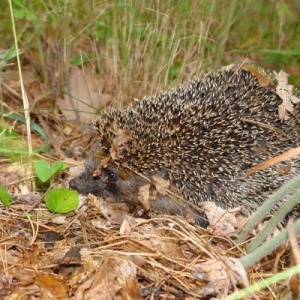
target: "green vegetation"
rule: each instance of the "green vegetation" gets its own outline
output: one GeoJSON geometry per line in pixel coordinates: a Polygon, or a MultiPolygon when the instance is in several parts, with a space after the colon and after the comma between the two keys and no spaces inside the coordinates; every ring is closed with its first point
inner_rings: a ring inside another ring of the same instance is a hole
{"type": "MultiPolygon", "coordinates": [[[[284,69],[291,74],[294,85],[299,83],[300,43],[299,30],[300,1],[257,1],[253,0],[231,1],[208,0],[196,1],[148,1],[144,0],[94,1],[75,0],[71,1],[30,1],[12,0],[20,46],[24,60],[31,64],[40,80],[50,85],[58,92],[62,92],[69,64],[80,65],[88,61],[96,67],[99,74],[105,79],[107,92],[114,95],[118,101],[129,101],[136,97],[140,97],[177,83],[196,75],[201,75],[209,70],[218,68],[223,65],[244,61],[247,57],[253,62],[272,69],[284,69]]],[[[0,45],[1,49],[7,49],[13,44],[8,8],[4,1],[0,10],[1,40],[0,45]]]]}
{"type": "Polygon", "coordinates": [[[56,188],[58,189],[53,189],[48,192],[45,197],[45,199],[46,205],[49,210],[54,213],[67,213],[77,208],[79,203],[79,196],[77,191],[61,188],[60,189],[56,188]]]}
{"type": "MultiPolygon", "coordinates": [[[[53,188],[46,194],[45,198],[45,202],[47,207],[51,212],[58,213],[67,213],[77,208],[79,201],[79,196],[77,191],[70,190],[65,188],[53,188]]],[[[44,160],[35,160],[34,163],[34,170],[36,174],[38,179],[43,183],[49,182],[54,176],[62,171],[68,167],[68,165],[59,160],[52,163],[44,160]]]]}
{"type": "Polygon", "coordinates": [[[10,60],[15,57],[16,57],[16,52],[13,44],[7,51],[2,54],[1,52],[0,55],[0,75],[1,75],[4,68],[4,67],[8,65],[10,60]]]}
{"type": "Polygon", "coordinates": [[[60,172],[68,167],[69,166],[61,161],[55,161],[52,165],[50,162],[43,160],[38,160],[34,162],[34,169],[38,178],[44,183],[45,182],[52,178],[54,175],[60,172]]]}
{"type": "Polygon", "coordinates": [[[6,189],[6,188],[1,185],[0,186],[0,200],[4,206],[9,207],[11,204],[13,199],[11,195],[10,195],[6,189]]]}
{"type": "MultiPolygon", "coordinates": [[[[282,272],[275,274],[275,275],[268,278],[262,280],[248,287],[235,292],[229,296],[228,296],[223,300],[237,300],[242,299],[246,296],[253,295],[255,292],[263,290],[264,288],[268,288],[273,285],[276,284],[281,281],[286,280],[296,274],[300,274],[300,266],[296,264],[296,266],[290,268],[282,272]]],[[[287,296],[283,299],[294,299],[294,298],[287,296]]]]}

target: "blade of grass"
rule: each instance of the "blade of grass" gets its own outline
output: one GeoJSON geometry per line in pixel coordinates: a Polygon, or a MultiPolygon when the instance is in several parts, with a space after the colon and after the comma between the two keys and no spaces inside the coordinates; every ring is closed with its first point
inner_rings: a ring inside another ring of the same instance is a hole
{"type": "MultiPolygon", "coordinates": [[[[30,122],[30,112],[29,103],[25,89],[23,80],[21,63],[20,60],[20,55],[18,45],[18,40],[15,25],[13,9],[11,0],[9,0],[9,6],[11,18],[11,23],[13,31],[14,42],[16,54],[17,63],[18,67],[19,77],[21,89],[23,102],[25,121],[26,125],[27,137],[27,145],[28,149],[29,157],[31,157],[33,152],[32,141],[30,122]]],[[[33,161],[29,160],[29,168],[28,170],[32,175],[33,171],[33,167],[32,162],[33,161]]],[[[32,188],[34,188],[35,184],[33,180],[31,182],[32,188]]]]}
{"type": "Polygon", "coordinates": [[[260,281],[260,282],[254,284],[250,286],[236,292],[231,295],[223,299],[226,300],[235,300],[244,299],[243,297],[249,296],[254,294],[254,293],[274,284],[279,282],[280,281],[290,278],[292,275],[296,274],[300,274],[300,266],[298,265],[295,266],[284,271],[273,276],[260,281]]]}
{"type": "MultiPolygon", "coordinates": [[[[1,112],[0,110],[0,115],[2,115],[11,119],[20,121],[25,123],[26,121],[25,117],[21,115],[14,113],[9,113],[8,111],[2,110],[1,112]]],[[[38,133],[45,139],[47,143],[50,143],[50,141],[47,135],[42,127],[36,123],[32,121],[30,121],[30,127],[36,131],[38,133]]]]}

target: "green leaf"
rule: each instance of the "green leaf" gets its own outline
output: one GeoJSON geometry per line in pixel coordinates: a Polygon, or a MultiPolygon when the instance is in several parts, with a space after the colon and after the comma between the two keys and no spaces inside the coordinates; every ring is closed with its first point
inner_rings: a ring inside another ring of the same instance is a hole
{"type": "Polygon", "coordinates": [[[92,56],[93,55],[86,54],[85,53],[75,56],[73,60],[72,59],[72,64],[76,66],[81,66],[85,63],[91,60],[92,56]]]}
{"type": "Polygon", "coordinates": [[[12,197],[2,185],[0,185],[0,199],[3,204],[4,205],[8,207],[11,205],[11,202],[13,198],[12,197]]]}
{"type": "Polygon", "coordinates": [[[33,10],[31,10],[24,5],[24,1],[17,0],[13,0],[13,4],[18,7],[18,9],[14,9],[14,17],[21,19],[22,19],[26,16],[29,20],[33,22],[37,22],[38,20],[38,18],[33,10]]]}
{"type": "MultiPolygon", "coordinates": [[[[21,155],[19,154],[25,155],[25,156],[29,154],[28,149],[27,143],[20,134],[17,133],[14,129],[10,127],[4,122],[0,122],[0,154],[5,156],[6,157],[16,159],[21,155]]],[[[46,151],[50,146],[49,144],[46,144],[37,149],[34,149],[33,153],[41,153],[46,151]]],[[[21,159],[25,159],[24,155],[21,159]]],[[[0,111],[0,116],[2,112],[3,111],[0,111]]]]}
{"type": "Polygon", "coordinates": [[[16,52],[14,44],[3,54],[0,54],[0,59],[4,61],[6,63],[8,63],[8,61],[16,56],[16,52]]]}
{"type": "Polygon", "coordinates": [[[46,182],[48,180],[54,175],[68,167],[69,166],[61,161],[57,161],[51,164],[50,162],[44,160],[34,161],[34,169],[38,177],[42,182],[46,182]]]}
{"type": "MultiPolygon", "coordinates": [[[[0,110],[0,115],[2,115],[5,117],[15,120],[25,123],[25,121],[26,121],[24,116],[14,113],[9,112],[5,110],[0,110]]],[[[36,123],[32,121],[30,121],[30,127],[38,133],[49,143],[50,141],[47,135],[42,127],[36,123]]]]}
{"type": "Polygon", "coordinates": [[[0,151],[1,155],[5,155],[7,157],[15,157],[17,153],[22,153],[27,152],[28,154],[28,149],[27,145],[20,135],[14,130],[11,128],[7,128],[0,123],[0,151]]]}
{"type": "Polygon", "coordinates": [[[77,208],[79,203],[79,196],[77,191],[64,188],[59,188],[61,189],[54,189],[49,191],[46,195],[45,200],[47,208],[52,212],[57,213],[67,213],[77,208]]]}

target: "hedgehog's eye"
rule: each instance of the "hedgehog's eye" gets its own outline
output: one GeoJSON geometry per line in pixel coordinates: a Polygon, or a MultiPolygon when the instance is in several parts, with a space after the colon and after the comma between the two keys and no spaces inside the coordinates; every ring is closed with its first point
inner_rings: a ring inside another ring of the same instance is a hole
{"type": "Polygon", "coordinates": [[[107,171],[107,178],[111,181],[116,181],[118,180],[118,176],[115,172],[108,170],[107,171]]]}

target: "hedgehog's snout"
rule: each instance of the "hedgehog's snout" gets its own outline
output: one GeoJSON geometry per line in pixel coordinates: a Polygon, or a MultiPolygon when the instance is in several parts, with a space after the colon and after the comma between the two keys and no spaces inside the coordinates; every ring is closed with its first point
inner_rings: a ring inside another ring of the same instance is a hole
{"type": "Polygon", "coordinates": [[[124,176],[124,174],[119,175],[118,171],[108,168],[102,168],[100,175],[93,175],[91,172],[87,171],[84,172],[70,181],[69,186],[70,189],[77,190],[81,194],[86,195],[90,193],[96,196],[99,196],[105,199],[109,197],[117,201],[134,202],[136,201],[131,199],[136,197],[137,188],[137,184],[135,179],[130,176],[124,176]]]}
{"type": "Polygon", "coordinates": [[[103,194],[103,184],[102,180],[100,176],[93,176],[87,172],[83,172],[82,174],[72,179],[69,183],[69,188],[77,191],[81,194],[86,195],[90,193],[97,196],[102,196],[103,194]]]}

